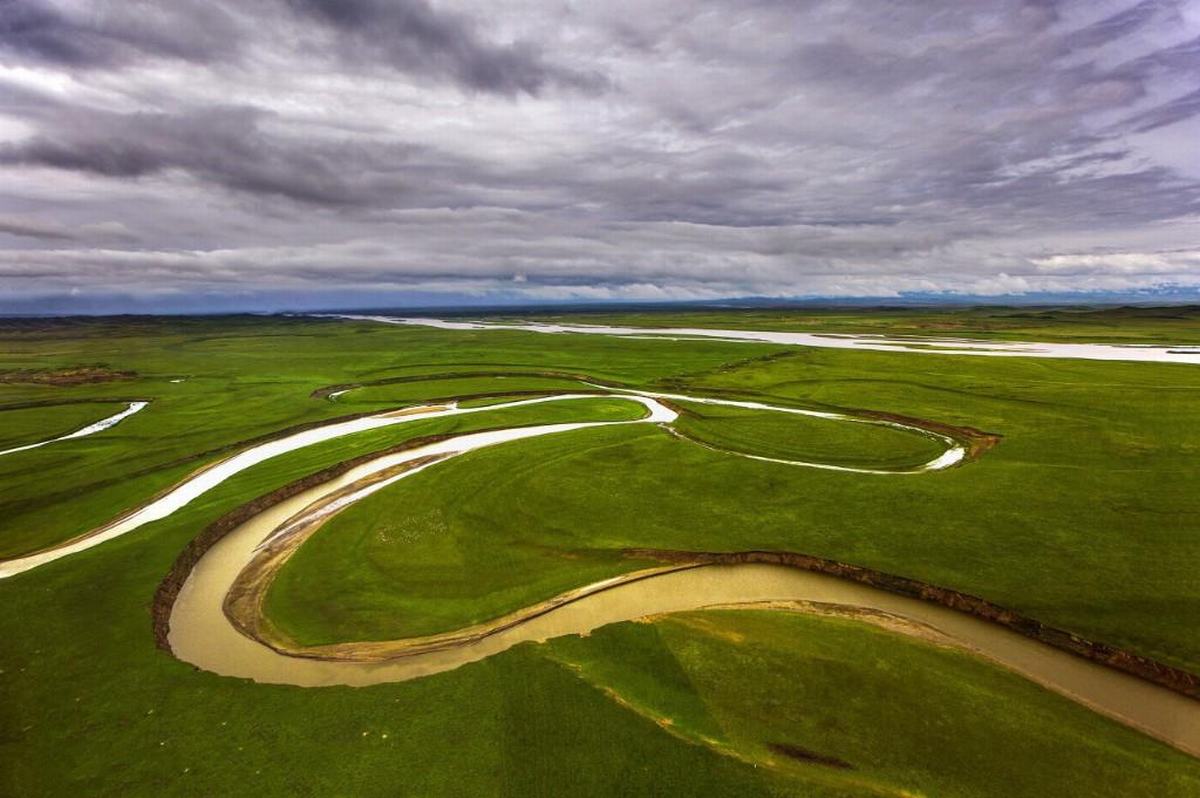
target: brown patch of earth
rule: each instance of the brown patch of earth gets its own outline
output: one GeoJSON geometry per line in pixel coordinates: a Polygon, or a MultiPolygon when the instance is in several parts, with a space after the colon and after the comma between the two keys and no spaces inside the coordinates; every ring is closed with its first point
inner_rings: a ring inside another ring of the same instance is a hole
{"type": "Polygon", "coordinates": [[[136,371],[124,370],[114,370],[104,366],[80,366],[61,369],[21,369],[0,371],[0,384],[29,384],[59,386],[69,386],[136,379],[138,375],[136,371]]]}

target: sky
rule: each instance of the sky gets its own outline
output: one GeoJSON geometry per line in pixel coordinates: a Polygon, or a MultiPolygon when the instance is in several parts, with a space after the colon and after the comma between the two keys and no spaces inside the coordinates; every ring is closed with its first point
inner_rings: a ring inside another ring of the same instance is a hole
{"type": "Polygon", "coordinates": [[[1200,1],[923,0],[900,3],[834,0],[603,0],[0,0],[0,311],[265,309],[472,303],[712,300],[728,297],[975,295],[1200,289],[1200,1]]]}

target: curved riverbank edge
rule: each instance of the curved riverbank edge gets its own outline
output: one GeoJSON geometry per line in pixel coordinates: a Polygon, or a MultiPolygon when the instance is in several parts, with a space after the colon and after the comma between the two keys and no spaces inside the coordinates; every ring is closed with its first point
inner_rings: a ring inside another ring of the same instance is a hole
{"type": "MultiPolygon", "coordinates": [[[[404,648],[385,659],[357,644],[345,644],[342,651],[287,651],[250,636],[230,619],[228,599],[245,568],[276,541],[285,539],[310,519],[326,517],[378,488],[427,466],[412,463],[429,454],[449,457],[472,449],[450,441],[391,457],[386,464],[368,463],[308,489],[275,491],[281,499],[257,512],[250,511],[209,528],[204,553],[163,582],[155,617],[158,644],[181,661],[208,672],[264,683],[311,687],[344,685],[360,687],[422,678],[483,660],[523,643],[540,642],[567,635],[583,635],[609,624],[719,608],[763,608],[763,602],[783,602],[790,610],[837,605],[850,612],[896,616],[910,624],[893,625],[892,631],[946,645],[995,664],[1097,712],[1193,756],[1200,757],[1200,705],[1195,698],[1107,664],[1072,654],[972,613],[929,600],[928,590],[914,596],[778,562],[717,562],[718,557],[778,557],[781,552],[678,553],[682,558],[715,560],[675,562],[586,585],[491,622],[437,636],[364,645],[404,648]],[[946,639],[933,641],[923,628],[930,627],[946,639]]],[[[630,549],[630,556],[653,552],[670,557],[671,551],[630,549]]]]}
{"type": "MultiPolygon", "coordinates": [[[[448,451],[410,459],[365,475],[353,481],[324,491],[316,501],[284,520],[254,548],[229,585],[221,609],[236,629],[247,637],[287,656],[340,661],[381,661],[475,644],[492,635],[512,628],[564,605],[626,583],[705,563],[651,569],[619,576],[569,591],[494,619],[448,632],[400,640],[362,641],[313,646],[301,645],[272,624],[265,611],[266,596],[276,575],[291,556],[334,515],[365,496],[396,481],[410,473],[454,456],[460,452],[448,451]]],[[[684,410],[672,401],[656,398],[653,402],[677,414],[684,410]]],[[[661,561],[660,557],[650,556],[641,559],[661,561]]],[[[667,431],[677,434],[668,424],[667,431]]]]}
{"type": "Polygon", "coordinates": [[[299,494],[335,479],[361,465],[379,458],[449,439],[453,435],[441,434],[415,438],[385,449],[356,456],[325,468],[277,488],[227,512],[208,525],[184,547],[158,586],[151,604],[152,627],[157,648],[166,651],[171,651],[168,639],[171,612],[179,593],[194,567],[210,549],[238,527],[257,515],[299,494]]]}
{"type": "MultiPolygon", "coordinates": [[[[1044,623],[971,594],[858,565],[787,551],[700,552],[647,548],[625,549],[627,557],[665,562],[666,567],[636,572],[572,591],[461,632],[462,639],[449,643],[440,638],[433,646],[461,645],[463,640],[483,637],[520,622],[520,614],[524,621],[562,605],[631,580],[644,579],[677,570],[712,565],[763,564],[780,565],[862,584],[888,593],[937,605],[1002,627],[1047,646],[1169,690],[1194,700],[1200,700],[1200,675],[1109,644],[1098,642],[1044,623]]],[[[171,614],[182,587],[197,564],[209,550],[237,528],[267,510],[306,491],[333,480],[374,459],[450,438],[444,435],[408,441],[390,449],[352,458],[290,483],[231,510],[204,528],[183,550],[157,588],[151,607],[152,628],[157,647],[171,652],[169,640],[171,614]]],[[[258,640],[283,654],[322,658],[321,652],[294,654],[276,641],[258,640]]],[[[407,655],[419,652],[419,637],[405,641],[389,641],[403,646],[407,655]]],[[[238,627],[243,634],[259,625],[255,620],[238,627]]]]}
{"type": "Polygon", "coordinates": [[[680,564],[775,564],[831,576],[944,607],[996,624],[1057,649],[1167,688],[1190,698],[1200,700],[1200,675],[1110,644],[1094,641],[1066,630],[1045,624],[1031,617],[968,593],[858,565],[789,551],[698,552],[647,548],[626,549],[627,556],[680,564]]]}

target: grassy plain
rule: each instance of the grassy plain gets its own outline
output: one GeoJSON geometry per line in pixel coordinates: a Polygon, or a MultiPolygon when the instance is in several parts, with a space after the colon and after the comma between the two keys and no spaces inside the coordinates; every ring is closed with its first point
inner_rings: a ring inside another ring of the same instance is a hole
{"type": "Polygon", "coordinates": [[[1192,670],[1200,670],[1200,651],[1194,619],[1200,616],[1200,586],[1191,575],[1200,553],[1196,522],[1200,508],[1192,464],[1200,446],[1200,433],[1190,421],[1200,412],[1200,370],[1188,366],[981,358],[797,349],[791,355],[675,377],[671,387],[789,404],[890,410],[1002,434],[1001,443],[975,464],[929,475],[868,476],[762,463],[706,450],[651,428],[604,429],[480,451],[408,478],[345,511],[284,566],[271,599],[280,627],[306,642],[395,637],[485,619],[547,597],[551,586],[635,566],[616,556],[628,546],[700,550],[785,549],[842,560],[970,592],[1087,636],[1122,645],[1192,670]],[[434,524],[441,534],[409,534],[401,546],[380,530],[416,527],[434,524]]]}
{"type": "Polygon", "coordinates": [[[769,411],[681,402],[686,411],[674,426],[682,433],[697,441],[731,452],[741,452],[774,458],[852,467],[893,469],[912,468],[930,461],[946,449],[944,442],[926,435],[875,424],[845,422],[769,411]]]}
{"type": "MultiPolygon", "coordinates": [[[[364,501],[315,536],[281,574],[273,617],[304,635],[341,639],[456,626],[638,564],[619,555],[629,545],[704,549],[787,548],[851,561],[962,589],[1084,633],[1200,671],[1197,515],[1193,462],[1199,450],[1200,368],[786,349],[774,346],[442,331],[326,321],[238,318],[202,320],[114,320],[11,326],[1,334],[0,369],[102,364],[139,373],[133,380],[77,386],[0,385],[0,406],[53,398],[151,398],[153,405],[107,433],[0,459],[0,544],[8,554],[44,545],[108,519],[240,440],[297,424],[447,395],[462,384],[423,383],[415,392],[310,399],[321,386],[442,372],[562,371],[627,383],[796,404],[898,412],[998,432],[1004,440],[978,464],[934,475],[883,477],[821,473],[720,455],[643,425],[590,430],[484,450],[429,469],[364,501]]],[[[112,542],[0,583],[0,795],[538,795],[685,794],[835,796],[914,793],[956,796],[1195,795],[1200,781],[1198,763],[979,661],[845,622],[755,613],[690,614],[529,646],[429,679],[362,689],[269,687],[199,672],[153,647],[148,610],[156,585],[187,541],[225,510],[328,464],[414,436],[513,423],[623,417],[629,406],[589,400],[412,424],[336,440],[263,463],[229,481],[172,516],[112,542]],[[780,755],[773,743],[846,761],[852,770],[780,755]]],[[[533,377],[486,381],[508,390],[544,390],[533,377]]],[[[45,425],[71,426],[46,407],[45,425]]]]}
{"type": "MultiPolygon", "coordinates": [[[[449,399],[485,394],[512,392],[539,392],[546,393],[582,391],[591,390],[576,380],[542,378],[535,376],[501,376],[491,377],[469,377],[377,385],[369,385],[351,390],[334,400],[351,408],[362,405],[397,404],[422,402],[440,399],[449,399]]],[[[511,401],[514,397],[499,397],[511,401]]]]}
{"type": "Polygon", "coordinates": [[[638,713],[668,725],[672,733],[707,747],[734,751],[739,758],[859,795],[1044,795],[1147,795],[1152,788],[1180,797],[1200,788],[1200,772],[1187,768],[1159,782],[1161,751],[1135,742],[1113,724],[1097,723],[1090,713],[1015,676],[965,655],[852,621],[765,610],[717,610],[664,616],[651,623],[626,623],[603,628],[587,638],[563,638],[548,645],[550,657],[567,665],[588,683],[615,694],[638,713]],[[1045,752],[1052,750],[1054,766],[1049,767],[1045,752]]]}
{"type": "MultiPolygon", "coordinates": [[[[45,408],[38,420],[8,406],[65,399],[152,400],[152,405],[104,434],[65,442],[0,458],[0,557],[19,556],[89,530],[204,464],[230,453],[240,442],[297,425],[414,403],[401,385],[356,397],[354,391],[334,402],[309,398],[311,392],[323,386],[434,371],[535,371],[548,367],[606,378],[643,381],[678,370],[709,368],[747,355],[736,343],[698,349],[645,342],[635,346],[604,340],[563,340],[548,348],[545,341],[521,333],[470,333],[454,336],[438,331],[400,333],[385,326],[282,318],[232,317],[219,320],[101,319],[60,322],[50,326],[20,322],[0,323],[0,371],[25,369],[66,370],[81,364],[105,364],[137,372],[135,379],[65,387],[42,384],[0,384],[0,414],[20,412],[25,423],[58,430],[71,425],[53,421],[58,410],[45,408]]],[[[463,385],[451,382],[439,394],[452,395],[463,385]]],[[[505,390],[521,390],[520,381],[509,379],[505,390]]],[[[543,382],[532,376],[530,388],[543,382]]]]}

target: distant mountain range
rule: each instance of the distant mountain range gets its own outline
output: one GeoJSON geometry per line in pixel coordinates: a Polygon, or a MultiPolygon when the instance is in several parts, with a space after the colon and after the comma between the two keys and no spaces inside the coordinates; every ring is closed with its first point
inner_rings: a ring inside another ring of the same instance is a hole
{"type": "Polygon", "coordinates": [[[246,313],[316,312],[361,312],[404,314],[434,314],[539,313],[636,310],[739,309],[775,309],[837,307],[860,308],[864,307],[1087,306],[1200,304],[1200,288],[1171,286],[1133,291],[1111,292],[1069,292],[981,295],[929,292],[916,292],[890,296],[738,297],[718,300],[565,302],[534,302],[522,297],[501,298],[423,293],[406,295],[387,305],[372,301],[362,293],[314,296],[276,295],[138,297],[69,295],[0,299],[0,317],[22,317],[92,315],[208,315],[246,313]]]}

